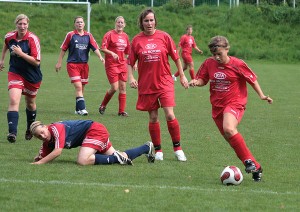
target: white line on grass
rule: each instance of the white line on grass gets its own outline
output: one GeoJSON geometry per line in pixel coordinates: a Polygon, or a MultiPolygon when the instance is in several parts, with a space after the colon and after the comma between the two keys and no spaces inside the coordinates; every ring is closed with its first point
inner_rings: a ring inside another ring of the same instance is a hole
{"type": "MultiPolygon", "coordinates": [[[[113,187],[135,188],[144,189],[163,189],[184,190],[204,191],[209,192],[233,192],[242,191],[240,190],[234,189],[233,190],[231,186],[230,189],[224,189],[228,187],[218,189],[204,188],[195,186],[191,187],[187,186],[171,186],[161,185],[163,186],[155,185],[133,185],[119,184],[99,183],[95,182],[95,183],[80,182],[58,181],[54,180],[54,181],[32,180],[22,180],[10,179],[0,178],[0,183],[13,183],[30,184],[28,183],[37,184],[62,185],[73,185],[92,186],[113,187]]],[[[283,192],[279,192],[268,190],[255,190],[251,189],[249,190],[243,190],[243,192],[254,193],[268,194],[283,195],[299,195],[300,193],[298,192],[288,192],[290,191],[283,192]]]]}

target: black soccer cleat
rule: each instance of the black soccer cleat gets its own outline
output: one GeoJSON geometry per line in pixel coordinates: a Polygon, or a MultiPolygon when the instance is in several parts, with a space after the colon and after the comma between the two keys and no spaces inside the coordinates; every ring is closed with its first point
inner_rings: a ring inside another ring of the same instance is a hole
{"type": "Polygon", "coordinates": [[[105,107],[101,105],[100,105],[99,109],[99,113],[102,115],[104,115],[106,107],[105,107]]]}
{"type": "Polygon", "coordinates": [[[262,174],[263,170],[260,166],[260,168],[253,172],[252,173],[252,177],[255,182],[260,182],[262,178],[262,174]]]}
{"type": "Polygon", "coordinates": [[[31,130],[26,130],[25,137],[26,140],[31,140],[33,136],[30,131],[31,130]]]}
{"type": "Polygon", "coordinates": [[[127,117],[129,116],[127,112],[120,112],[119,111],[118,116],[127,117]]]}
{"type": "Polygon", "coordinates": [[[250,159],[244,161],[245,167],[245,171],[248,173],[252,173],[256,171],[256,167],[254,162],[250,159]]]}
{"type": "Polygon", "coordinates": [[[7,136],[7,140],[11,143],[15,143],[16,141],[16,135],[13,133],[9,133],[7,136]]]}

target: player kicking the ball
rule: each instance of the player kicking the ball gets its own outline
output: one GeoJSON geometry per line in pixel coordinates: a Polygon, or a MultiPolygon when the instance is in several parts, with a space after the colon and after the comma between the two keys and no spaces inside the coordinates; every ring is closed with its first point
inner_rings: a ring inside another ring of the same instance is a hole
{"type": "Polygon", "coordinates": [[[104,125],[90,120],[70,120],[66,121],[56,122],[49,125],[45,125],[38,121],[33,122],[30,127],[31,133],[37,138],[43,141],[43,142],[38,155],[34,158],[34,162],[31,164],[44,164],[49,162],[61,155],[63,149],[70,149],[80,146],[77,162],[80,165],[88,165],[111,164],[118,163],[122,165],[133,165],[132,160],[145,153],[149,163],[154,163],[155,159],[155,150],[152,142],[148,142],[141,146],[121,152],[115,150],[109,139],[109,133],[104,125]]]}
{"type": "Polygon", "coordinates": [[[247,102],[247,83],[249,83],[262,100],[264,100],[271,104],[273,101],[270,97],[265,95],[260,87],[255,74],[247,65],[245,62],[235,57],[228,56],[228,52],[230,47],[227,38],[221,36],[217,36],[212,38],[208,46],[213,56],[205,60],[199,69],[195,79],[190,82],[190,86],[203,86],[210,82],[210,99],[212,106],[212,116],[220,132],[233,149],[238,157],[245,165],[247,173],[252,173],[254,181],[261,181],[262,173],[262,167],[256,160],[248,148],[242,135],[238,132],[237,127],[243,116],[247,102]]]}

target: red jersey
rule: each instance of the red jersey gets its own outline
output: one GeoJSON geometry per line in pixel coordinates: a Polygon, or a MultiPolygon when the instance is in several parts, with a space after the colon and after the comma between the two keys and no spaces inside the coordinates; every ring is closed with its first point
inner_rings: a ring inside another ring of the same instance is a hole
{"type": "Polygon", "coordinates": [[[187,34],[183,35],[180,39],[179,43],[179,47],[183,48],[182,49],[182,53],[187,53],[192,54],[192,49],[196,47],[196,43],[193,36],[192,35],[188,35],[187,34]]]}
{"type": "Polygon", "coordinates": [[[119,33],[121,34],[118,33],[114,30],[109,30],[104,36],[102,40],[102,43],[101,48],[103,49],[107,49],[115,53],[119,56],[119,60],[117,62],[113,57],[113,56],[109,54],[105,54],[105,69],[109,68],[114,67],[121,65],[126,65],[126,60],[125,55],[129,55],[130,44],[128,36],[125,32],[119,33]]]}
{"type": "Polygon", "coordinates": [[[247,87],[246,82],[252,84],[256,81],[257,77],[254,72],[250,69],[244,61],[239,59],[235,57],[230,57],[230,60],[228,64],[220,64],[212,57],[205,60],[197,72],[196,79],[202,79],[206,83],[210,82],[210,100],[213,107],[219,107],[223,108],[230,104],[233,105],[239,105],[244,107],[247,103],[247,87]]]}
{"type": "Polygon", "coordinates": [[[170,35],[165,32],[158,30],[157,29],[153,35],[146,35],[142,32],[136,35],[132,40],[131,49],[128,62],[132,67],[138,59],[138,88],[139,94],[151,94],[158,93],[164,91],[174,91],[174,81],[171,74],[170,65],[168,60],[168,56],[170,56],[174,62],[179,59],[179,56],[176,49],[176,45],[170,35]]]}

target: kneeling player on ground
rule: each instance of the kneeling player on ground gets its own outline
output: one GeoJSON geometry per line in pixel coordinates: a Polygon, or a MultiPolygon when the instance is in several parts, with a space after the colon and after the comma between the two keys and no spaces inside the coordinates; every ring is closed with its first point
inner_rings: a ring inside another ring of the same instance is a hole
{"type": "Polygon", "coordinates": [[[118,163],[122,165],[133,165],[132,160],[145,153],[149,163],[153,163],[155,159],[155,153],[153,143],[149,142],[141,146],[121,152],[115,150],[109,139],[109,133],[104,125],[90,120],[70,120],[66,121],[56,122],[49,125],[44,125],[41,121],[36,121],[31,124],[30,129],[31,133],[37,138],[43,141],[39,154],[35,157],[33,164],[43,164],[51,161],[61,155],[63,149],[70,149],[80,146],[77,162],[80,165],[88,165],[109,164],[118,163]]]}

